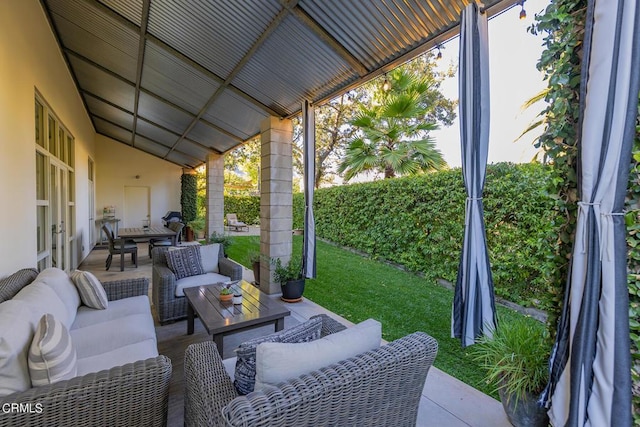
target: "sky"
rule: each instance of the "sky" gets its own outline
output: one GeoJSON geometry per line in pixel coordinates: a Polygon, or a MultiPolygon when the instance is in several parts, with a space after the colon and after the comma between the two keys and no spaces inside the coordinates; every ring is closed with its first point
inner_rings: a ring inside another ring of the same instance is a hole
{"type": "MultiPolygon", "coordinates": [[[[519,20],[520,6],[516,6],[489,20],[488,26],[489,36],[490,78],[490,138],[488,162],[494,163],[507,161],[517,163],[530,162],[537,150],[531,145],[537,133],[531,132],[518,141],[514,142],[535,118],[545,105],[541,102],[525,110],[521,107],[525,102],[546,87],[542,74],[535,68],[542,51],[542,35],[534,36],[526,30],[534,21],[534,15],[544,10],[550,0],[526,0],[524,5],[528,16],[523,20],[519,20]]],[[[459,167],[461,162],[459,121],[457,119],[452,126],[432,132],[437,147],[442,153],[450,167],[459,167]]],[[[459,51],[459,38],[457,37],[443,45],[440,67],[445,68],[451,63],[457,64],[459,51]]],[[[458,99],[458,74],[452,78],[448,79],[441,85],[441,90],[449,99],[458,99]]]]}

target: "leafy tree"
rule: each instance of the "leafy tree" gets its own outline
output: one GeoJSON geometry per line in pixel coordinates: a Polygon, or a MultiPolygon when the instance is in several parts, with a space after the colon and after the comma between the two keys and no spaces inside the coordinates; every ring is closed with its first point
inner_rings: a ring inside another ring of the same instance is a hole
{"type": "Polygon", "coordinates": [[[225,155],[224,177],[225,181],[225,195],[244,195],[257,194],[259,187],[260,149],[260,138],[257,137],[250,140],[236,149],[229,152],[225,155]]]}
{"type": "MultiPolygon", "coordinates": [[[[317,107],[315,111],[316,165],[314,184],[315,188],[319,188],[323,184],[333,184],[337,175],[337,164],[344,155],[344,151],[347,144],[354,136],[355,128],[349,124],[357,115],[361,107],[370,97],[366,89],[361,87],[352,90],[317,107]]],[[[303,169],[303,143],[302,124],[299,116],[294,121],[294,145],[293,150],[294,166],[302,175],[303,169]]]]}
{"type": "Polygon", "coordinates": [[[344,179],[349,180],[361,172],[373,171],[383,173],[385,178],[391,178],[400,175],[411,175],[445,168],[447,166],[440,152],[435,147],[435,142],[429,136],[429,131],[437,129],[437,125],[433,120],[435,105],[430,102],[433,89],[433,79],[428,75],[419,75],[399,67],[387,75],[391,85],[390,89],[385,91],[383,86],[373,86],[373,103],[369,106],[363,106],[358,115],[351,123],[358,131],[356,135],[350,142],[343,160],[339,166],[338,171],[344,174],[344,179]]]}

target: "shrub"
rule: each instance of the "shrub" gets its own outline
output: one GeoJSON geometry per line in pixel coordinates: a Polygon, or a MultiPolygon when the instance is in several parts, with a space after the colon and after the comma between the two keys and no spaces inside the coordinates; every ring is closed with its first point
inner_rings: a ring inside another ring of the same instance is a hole
{"type": "MultiPolygon", "coordinates": [[[[375,258],[393,261],[414,272],[429,272],[450,281],[455,281],[463,237],[466,194],[460,168],[418,176],[316,190],[314,209],[318,236],[342,245],[365,252],[375,258]]],[[[487,239],[497,295],[513,302],[530,306],[539,306],[537,297],[550,287],[543,272],[554,268],[548,256],[548,244],[555,220],[552,200],[545,191],[548,174],[546,168],[539,164],[516,165],[504,163],[488,166],[484,200],[487,239]]],[[[304,201],[302,193],[294,196],[294,229],[303,227],[304,201]]]]}

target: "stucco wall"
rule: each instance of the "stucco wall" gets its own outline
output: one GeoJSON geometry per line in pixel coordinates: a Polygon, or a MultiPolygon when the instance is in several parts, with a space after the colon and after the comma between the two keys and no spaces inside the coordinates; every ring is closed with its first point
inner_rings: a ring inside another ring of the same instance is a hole
{"type": "MultiPolygon", "coordinates": [[[[9,0],[0,2],[0,151],[0,193],[3,199],[3,207],[0,211],[0,221],[3,239],[0,257],[0,276],[6,275],[21,267],[36,266],[35,164],[34,97],[37,89],[76,140],[76,194],[87,194],[87,157],[94,149],[94,131],[40,4],[37,0],[9,0]]],[[[80,226],[88,222],[88,203],[86,198],[78,198],[76,209],[77,213],[76,220],[79,251],[84,246],[87,254],[89,249],[87,229],[80,226]]]]}
{"type": "Polygon", "coordinates": [[[121,205],[124,188],[130,176],[141,175],[139,182],[151,186],[151,207],[154,223],[168,210],[179,208],[179,167],[132,149],[96,134],[41,6],[38,0],[0,0],[0,195],[3,201],[0,210],[0,228],[2,239],[0,246],[0,278],[24,267],[35,267],[37,263],[35,202],[36,198],[34,108],[35,92],[39,92],[75,139],[76,217],[77,254],[72,262],[74,267],[87,256],[93,245],[89,242],[88,163],[89,155],[96,163],[96,210],[100,210],[96,218],[101,218],[103,204],[121,205]]]}
{"type": "MultiPolygon", "coordinates": [[[[182,171],[180,167],[103,136],[96,135],[96,153],[99,163],[96,167],[97,182],[96,189],[96,218],[102,218],[102,211],[105,206],[114,206],[116,210],[116,217],[123,218],[125,186],[135,186],[150,187],[150,204],[151,226],[158,226],[162,224],[161,217],[169,210],[180,211],[180,178],[182,171]]],[[[131,226],[141,226],[141,224],[127,224],[131,226]]]]}

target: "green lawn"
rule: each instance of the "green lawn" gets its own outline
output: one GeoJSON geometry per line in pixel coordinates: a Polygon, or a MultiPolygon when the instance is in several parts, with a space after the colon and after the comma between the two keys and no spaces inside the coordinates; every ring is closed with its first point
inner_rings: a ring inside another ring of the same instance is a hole
{"type": "MultiPolygon", "coordinates": [[[[437,284],[436,277],[421,278],[379,262],[374,261],[323,242],[317,241],[317,279],[307,280],[304,294],[307,298],[355,323],[371,318],[376,319],[382,323],[383,338],[391,341],[416,331],[423,331],[437,339],[439,346],[435,366],[462,381],[497,398],[497,393],[484,382],[482,369],[472,360],[468,350],[462,349],[459,340],[450,337],[453,292],[437,284]]],[[[228,250],[229,257],[250,268],[248,254],[259,249],[258,237],[242,237],[233,237],[233,243],[228,250]]],[[[499,314],[504,321],[523,315],[503,307],[498,307],[499,314]]],[[[293,253],[301,254],[302,240],[301,236],[294,236],[293,253]]]]}

